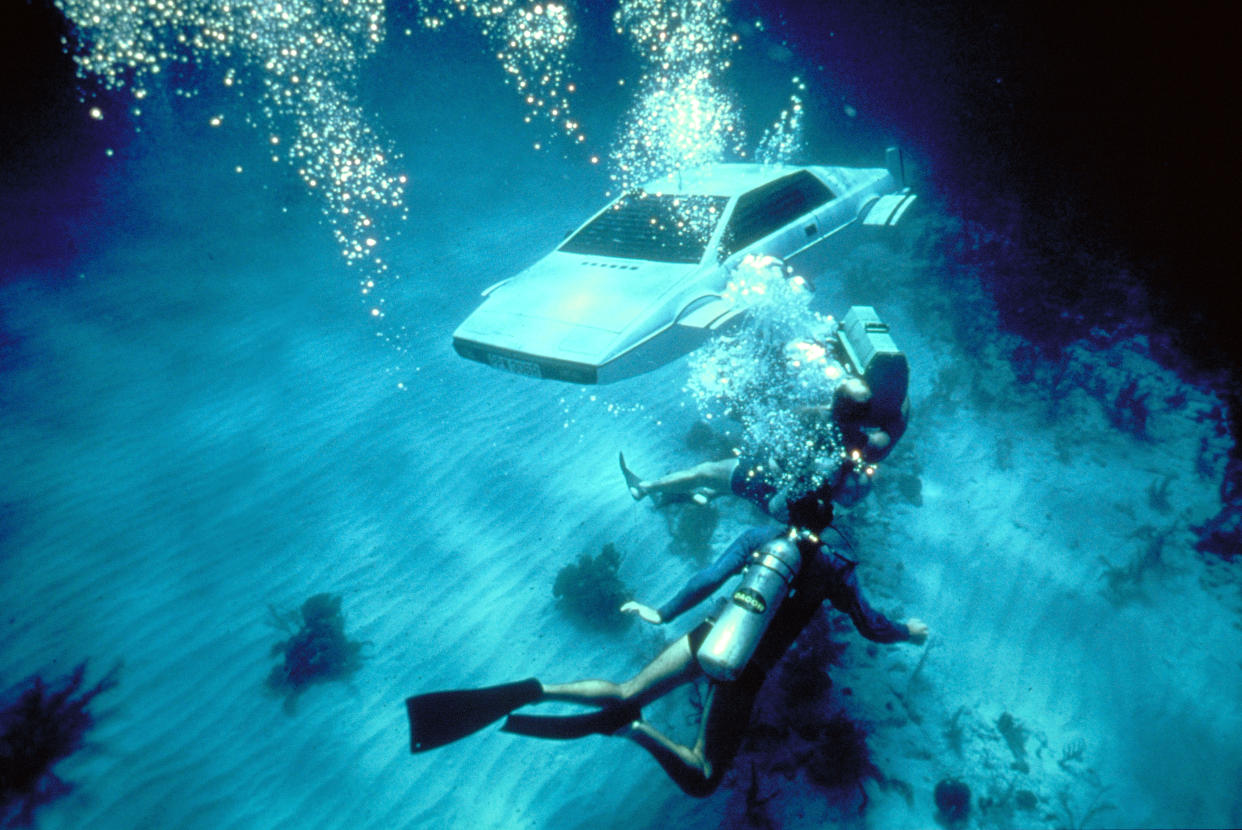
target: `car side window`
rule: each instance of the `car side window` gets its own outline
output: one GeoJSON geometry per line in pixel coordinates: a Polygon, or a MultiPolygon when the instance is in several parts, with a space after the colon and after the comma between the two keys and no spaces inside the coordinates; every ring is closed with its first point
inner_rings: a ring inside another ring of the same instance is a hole
{"type": "Polygon", "coordinates": [[[743,194],[739,199],[731,217],[722,241],[722,252],[724,257],[740,250],[774,232],[795,219],[814,210],[836,197],[831,190],[820,180],[807,171],[798,171],[743,194]]]}

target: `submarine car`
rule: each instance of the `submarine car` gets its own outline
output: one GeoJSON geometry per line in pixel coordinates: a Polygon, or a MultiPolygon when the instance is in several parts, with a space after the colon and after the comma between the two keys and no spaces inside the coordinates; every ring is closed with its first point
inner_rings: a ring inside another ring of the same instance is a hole
{"type": "Polygon", "coordinates": [[[897,225],[917,198],[905,185],[900,151],[889,148],[884,168],[862,168],[724,163],[660,178],[617,198],[566,237],[562,245],[524,270],[483,290],[484,301],[453,332],[453,346],[461,356],[516,374],[583,384],[610,383],[655,369],[689,352],[747,312],[746,306],[730,301],[725,294],[732,270],[748,255],[767,255],[795,266],[805,253],[857,244],[860,229],[883,233],[897,225]]]}

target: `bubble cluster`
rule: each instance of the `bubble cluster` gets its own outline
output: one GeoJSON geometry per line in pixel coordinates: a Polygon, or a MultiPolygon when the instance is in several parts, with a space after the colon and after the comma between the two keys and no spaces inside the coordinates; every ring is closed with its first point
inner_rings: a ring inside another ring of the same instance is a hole
{"type": "MultiPolygon", "coordinates": [[[[372,129],[354,96],[358,69],[384,39],[387,17],[381,0],[56,0],[59,9],[73,26],[72,41],[65,44],[75,57],[80,76],[110,90],[129,89],[137,101],[146,98],[153,84],[179,67],[196,71],[189,77],[216,76],[222,88],[244,98],[253,91],[261,103],[243,118],[263,135],[274,162],[287,162],[319,199],[344,259],[361,268],[360,288],[373,318],[384,316],[384,300],[377,295],[377,281],[390,270],[382,253],[395,224],[405,218],[404,195],[406,176],[397,170],[398,157],[372,129]]],[[[222,112],[208,119],[213,128],[226,123],[222,112]]],[[[205,90],[195,87],[174,91],[191,97],[205,90]]]]}
{"type": "MultiPolygon", "coordinates": [[[[255,101],[240,119],[258,131],[273,162],[289,164],[321,204],[342,257],[360,270],[360,289],[371,317],[385,318],[384,279],[392,277],[386,255],[397,225],[406,218],[406,176],[399,171],[400,157],[371,126],[356,97],[359,70],[384,40],[388,17],[382,0],[54,0],[73,28],[65,47],[74,55],[81,77],[112,91],[128,90],[138,105],[159,82],[188,97],[211,91],[201,78],[218,78],[219,91],[255,101]],[[180,78],[191,78],[189,89],[176,88],[180,78]]],[[[616,28],[644,59],[636,100],[624,119],[611,159],[615,186],[623,192],[677,171],[746,155],[740,109],[717,80],[729,67],[740,37],[732,32],[724,12],[727,0],[621,0],[613,19],[616,28]]],[[[587,139],[570,106],[576,87],[570,76],[569,49],[577,35],[574,20],[563,3],[525,0],[416,0],[421,24],[435,30],[457,16],[477,23],[510,84],[526,104],[525,121],[546,123],[576,144],[587,139]]],[[[788,160],[800,140],[802,106],[796,95],[759,145],[761,160],[788,160]]],[[[226,109],[208,116],[210,127],[223,127],[231,118],[226,109]]],[[[684,221],[694,228],[717,218],[686,216],[684,221]]],[[[378,334],[399,345],[401,328],[378,334]]],[[[97,105],[90,116],[102,120],[107,114],[97,105]]]]}
{"type": "Polygon", "coordinates": [[[570,64],[566,51],[576,36],[576,28],[566,7],[561,4],[539,2],[529,5],[512,0],[418,0],[419,18],[426,28],[437,29],[458,16],[468,17],[476,22],[504,70],[506,82],[518,92],[526,106],[525,122],[546,121],[559,133],[566,135],[575,143],[585,142],[586,138],[579,123],[571,113],[571,97],[577,88],[570,78],[570,64]]]}
{"type": "Polygon", "coordinates": [[[836,322],[810,309],[811,292],[803,279],[789,273],[779,259],[749,256],[734,269],[725,297],[748,309],[746,319],[735,332],[714,338],[689,357],[687,388],[705,420],[728,418],[742,425],[739,453],[774,459],[780,468],[774,483],[793,497],[836,478],[846,460],[843,438],[822,409],[813,414],[809,408],[830,407],[835,391],[847,374],[828,345],[836,332],[836,322]]]}
{"type": "MultiPolygon", "coordinates": [[[[801,155],[803,143],[803,121],[804,111],[802,101],[796,91],[790,98],[788,106],[782,110],[775,122],[766,129],[756,148],[755,159],[762,164],[788,164],[793,162],[801,155]]],[[[806,85],[796,77],[792,80],[799,91],[805,92],[806,85]]]]}
{"type": "Polygon", "coordinates": [[[677,171],[722,161],[731,153],[743,154],[744,133],[738,106],[716,81],[720,73],[729,67],[737,36],[729,34],[724,0],[623,0],[613,17],[618,33],[628,37],[634,49],[644,58],[645,68],[640,79],[636,101],[624,119],[621,135],[611,154],[614,181],[622,192],[677,171]]]}

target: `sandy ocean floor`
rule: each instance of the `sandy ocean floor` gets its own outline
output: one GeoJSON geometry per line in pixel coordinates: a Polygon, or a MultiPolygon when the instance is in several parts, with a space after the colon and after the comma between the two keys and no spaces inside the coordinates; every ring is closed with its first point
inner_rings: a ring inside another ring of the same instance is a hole
{"type": "MultiPolygon", "coordinates": [[[[584,630],[556,606],[551,587],[561,567],[612,542],[623,556],[619,574],[637,598],[662,603],[712,554],[760,516],[734,499],[697,513],[631,501],[615,466],[618,449],[645,474],[704,460],[686,438],[699,417],[686,391],[684,360],[615,387],[581,388],[506,375],[456,357],[448,337],[485,286],[535,260],[599,202],[600,173],[513,146],[501,130],[393,116],[416,187],[393,269],[403,274],[389,315],[409,332],[404,354],[378,339],[315,205],[281,168],[228,176],[236,157],[252,152],[245,132],[203,144],[154,103],[141,130],[107,167],[89,223],[71,231],[79,253],[69,270],[12,269],[0,290],[0,465],[0,681],[6,688],[37,672],[56,678],[89,659],[89,680],[120,664],[118,687],[97,698],[87,747],[56,768],[76,789],[38,814],[40,828],[385,828],[936,827],[933,787],[945,777],[966,781],[976,798],[967,827],[1242,825],[1240,565],[1195,552],[1192,526],[1216,514],[1227,448],[1215,395],[1152,361],[1142,338],[1075,345],[1064,368],[1008,361],[1019,341],[1001,333],[978,268],[951,268],[943,249],[974,231],[933,205],[900,250],[869,244],[819,274],[821,309],[841,315],[851,302],[877,305],[911,358],[913,420],[900,448],[880,470],[874,493],[839,520],[861,558],[860,581],[878,607],[931,625],[928,645],[873,647],[846,627],[828,705],[866,726],[874,774],[855,786],[832,789],[752,752],[718,794],[701,801],[682,796],[644,752],[616,738],[553,743],[488,731],[428,754],[409,755],[403,699],[412,693],[525,679],[625,678],[699,618],[689,613],[668,632],[584,630]],[[350,681],[311,687],[290,713],[264,686],[281,633],[270,619],[322,591],[341,594],[348,636],[366,642],[364,664],[350,681]],[[1141,436],[1110,421],[1119,392],[1136,380],[1151,412],[1141,436]]],[[[651,714],[687,736],[689,700],[679,692],[651,714]]],[[[756,719],[770,718],[780,698],[767,691],[756,719]]]]}

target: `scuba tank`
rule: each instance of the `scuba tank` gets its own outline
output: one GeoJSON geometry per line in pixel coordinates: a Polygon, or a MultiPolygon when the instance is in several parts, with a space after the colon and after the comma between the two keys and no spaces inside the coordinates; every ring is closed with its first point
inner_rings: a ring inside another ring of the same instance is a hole
{"type": "Polygon", "coordinates": [[[790,585],[801,565],[802,558],[796,541],[790,533],[770,541],[753,553],[750,562],[743,571],[742,579],[698,650],[697,657],[705,673],[713,679],[724,681],[735,680],[749,661],[778,607],[788,593],[790,585]]]}

